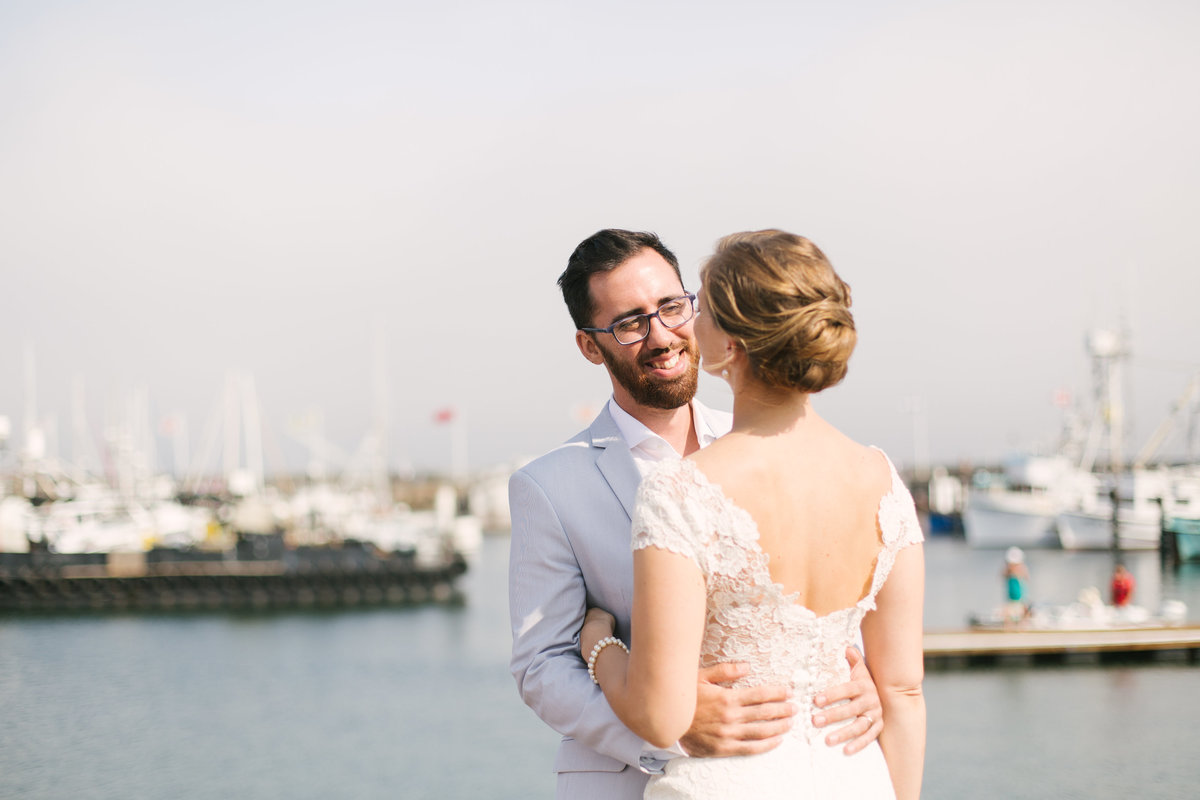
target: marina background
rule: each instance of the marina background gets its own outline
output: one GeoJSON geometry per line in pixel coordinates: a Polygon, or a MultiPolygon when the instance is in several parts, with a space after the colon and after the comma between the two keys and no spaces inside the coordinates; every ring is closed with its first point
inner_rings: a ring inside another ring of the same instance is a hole
{"type": "MultiPolygon", "coordinates": [[[[488,536],[474,568],[462,579],[462,604],[318,613],[0,616],[0,796],[25,798],[226,797],[325,797],[512,800],[553,797],[552,763],[558,737],[521,704],[507,667],[506,538],[488,536]]],[[[1195,762],[1186,745],[1200,711],[1194,665],[1171,660],[1126,666],[1051,666],[930,672],[926,684],[930,728],[924,798],[1188,798],[1195,793],[1195,762]]],[[[928,543],[927,627],[962,627],[967,603],[994,604],[1001,596],[999,553],[968,548],[961,539],[935,538],[928,543]]],[[[1041,601],[1070,601],[1073,588],[1104,580],[1112,563],[1108,553],[1031,552],[1032,594],[1041,601]]],[[[1153,606],[1156,592],[1186,601],[1193,613],[1200,608],[1200,563],[1161,575],[1155,553],[1130,554],[1142,601],[1153,606]]]]}
{"type": "MultiPolygon", "coordinates": [[[[401,474],[452,468],[451,430],[432,417],[450,406],[467,435],[466,462],[473,471],[539,454],[572,435],[609,393],[604,373],[579,357],[554,281],[576,243],[602,226],[656,230],[679,255],[688,287],[719,235],[776,225],[812,237],[852,286],[861,341],[845,383],[818,400],[820,411],[858,440],[883,447],[897,463],[987,463],[1054,438],[1063,412],[1053,399],[1082,402],[1092,382],[1082,340],[1091,327],[1129,327],[1132,341],[1130,439],[1144,442],[1198,366],[1200,276],[1191,242],[1200,207],[1199,9],[1187,1],[907,2],[613,2],[600,7],[543,0],[430,4],[395,2],[19,2],[0,3],[0,416],[10,419],[10,456],[37,426],[60,457],[100,463],[117,429],[128,422],[152,433],[158,465],[204,470],[205,432],[220,409],[228,375],[250,376],[260,405],[267,472],[346,468],[383,409],[389,465],[401,474]]],[[[703,380],[704,398],[726,406],[719,382],[703,380]]]]}
{"type": "MultiPolygon", "coordinates": [[[[1015,453],[1053,455],[1071,415],[1098,411],[1085,337],[1096,327],[1121,333],[1124,415],[1116,433],[1135,453],[1200,371],[1200,279],[1191,242],[1200,207],[1200,8],[1178,1],[817,3],[558,3],[186,2],[0,3],[0,502],[0,539],[21,546],[56,504],[32,512],[5,492],[47,498],[35,475],[128,503],[109,534],[142,535],[126,522],[157,479],[240,482],[261,524],[252,535],[275,536],[263,482],[330,492],[290,515],[294,522],[329,513],[342,527],[420,552],[438,484],[485,487],[471,510],[495,511],[509,470],[575,433],[608,396],[605,374],[579,358],[554,280],[577,241],[605,226],[656,230],[679,255],[687,287],[718,235],[775,225],[813,237],[853,287],[860,342],[847,382],[817,399],[820,412],[856,439],[883,447],[910,475],[939,464],[968,475],[1015,453]],[[429,489],[410,513],[391,501],[416,484],[429,489]]],[[[555,736],[521,705],[509,674],[503,536],[488,535],[459,584],[461,601],[407,607],[0,615],[0,797],[550,797],[555,736]]],[[[1192,797],[1197,778],[1187,745],[1200,709],[1193,665],[1170,659],[1135,665],[981,668],[929,674],[930,742],[925,797],[1192,797]]],[[[928,545],[927,627],[956,628],[1000,602],[1000,551],[939,537],[928,545]]],[[[1035,603],[1070,603],[1084,586],[1106,587],[1113,554],[1027,548],[1035,603]]],[[[1200,619],[1198,564],[1167,568],[1153,550],[1125,552],[1147,609],[1174,598],[1200,619]]],[[[189,521],[187,534],[222,560],[242,530],[237,519],[189,521]]],[[[1198,463],[1196,397],[1158,455],[1198,463]]],[[[702,399],[728,408],[724,386],[702,377],[702,399]]]]}

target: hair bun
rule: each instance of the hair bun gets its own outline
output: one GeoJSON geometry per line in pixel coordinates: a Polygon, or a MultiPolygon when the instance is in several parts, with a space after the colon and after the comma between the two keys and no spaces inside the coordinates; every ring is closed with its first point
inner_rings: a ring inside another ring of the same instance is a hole
{"type": "Polygon", "coordinates": [[[785,337],[773,354],[762,353],[760,363],[763,374],[770,373],[777,378],[766,382],[814,393],[839,383],[847,372],[849,359],[856,344],[856,331],[851,313],[845,305],[831,298],[823,298],[813,303],[798,307],[782,327],[785,337]]]}
{"type": "Polygon", "coordinates": [[[743,343],[754,375],[766,385],[814,393],[837,384],[844,378],[857,337],[852,313],[849,287],[840,279],[821,251],[809,239],[780,231],[771,230],[736,234],[723,239],[701,273],[707,305],[717,326],[743,343]]]}

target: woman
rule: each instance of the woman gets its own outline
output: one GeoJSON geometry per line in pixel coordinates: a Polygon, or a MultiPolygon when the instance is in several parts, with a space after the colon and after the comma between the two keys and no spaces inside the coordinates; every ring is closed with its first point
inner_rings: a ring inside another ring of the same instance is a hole
{"type": "Polygon", "coordinates": [[[671,746],[689,728],[695,708],[695,668],[720,662],[745,661],[753,666],[740,685],[789,684],[800,710],[795,727],[779,748],[757,757],[675,759],[647,785],[646,798],[754,797],[919,797],[925,736],[922,641],[923,541],[910,495],[884,453],[853,442],[815,414],[809,396],[841,381],[856,340],[848,289],[816,246],[801,236],[770,230],[725,237],[703,270],[696,334],[705,371],[728,380],[734,395],[732,432],[683,461],[666,463],[642,483],[633,522],[635,582],[631,648],[613,638],[612,616],[598,609],[589,610],[581,635],[581,652],[616,713],[635,732],[657,747],[671,746]],[[812,726],[813,698],[824,688],[847,679],[844,650],[860,633],[867,659],[882,700],[886,723],[878,744],[852,756],[826,745],[812,726]]]}

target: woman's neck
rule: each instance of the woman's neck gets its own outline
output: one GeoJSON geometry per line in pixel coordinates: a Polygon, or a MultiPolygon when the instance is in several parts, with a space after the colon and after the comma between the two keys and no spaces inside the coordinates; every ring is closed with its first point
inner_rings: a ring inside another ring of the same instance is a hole
{"type": "Polygon", "coordinates": [[[752,380],[747,380],[734,390],[732,431],[749,435],[768,436],[800,431],[822,421],[812,408],[809,394],[795,390],[771,388],[752,380]]]}

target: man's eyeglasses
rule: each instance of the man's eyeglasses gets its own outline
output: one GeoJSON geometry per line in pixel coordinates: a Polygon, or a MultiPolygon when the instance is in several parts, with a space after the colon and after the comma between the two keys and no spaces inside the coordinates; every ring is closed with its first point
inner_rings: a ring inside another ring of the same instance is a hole
{"type": "Polygon", "coordinates": [[[632,315],[621,319],[606,328],[597,328],[583,327],[578,330],[596,333],[611,333],[619,344],[630,345],[646,339],[650,333],[651,319],[656,317],[665,328],[676,328],[686,323],[696,315],[695,307],[696,295],[692,293],[686,294],[663,303],[653,313],[632,315]]]}

